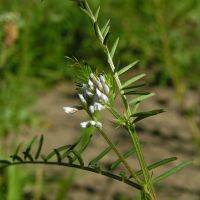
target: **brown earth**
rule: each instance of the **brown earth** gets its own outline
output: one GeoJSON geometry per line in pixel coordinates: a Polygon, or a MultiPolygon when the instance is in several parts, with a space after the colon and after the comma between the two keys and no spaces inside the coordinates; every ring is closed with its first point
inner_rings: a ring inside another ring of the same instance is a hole
{"type": "MultiPolygon", "coordinates": [[[[146,158],[149,164],[161,159],[174,156],[178,157],[178,160],[164,167],[157,168],[153,173],[157,175],[178,163],[184,160],[189,160],[195,157],[195,146],[192,139],[191,134],[186,121],[177,106],[173,92],[169,89],[159,88],[150,88],[158,95],[146,101],[142,104],[142,110],[150,110],[158,108],[163,108],[167,111],[162,114],[145,120],[138,124],[137,130],[143,146],[146,158]]],[[[45,153],[56,147],[66,144],[71,144],[79,136],[80,128],[79,123],[88,118],[83,111],[70,115],[66,115],[61,107],[77,105],[78,103],[75,92],[75,87],[71,84],[67,83],[58,85],[49,92],[42,95],[38,102],[38,108],[45,119],[45,127],[43,131],[45,134],[45,153]]],[[[119,199],[120,194],[128,197],[135,196],[138,191],[124,184],[106,178],[101,176],[81,171],[76,171],[75,178],[71,187],[67,193],[65,199],[74,200],[104,200],[119,199]]],[[[168,178],[156,187],[158,194],[160,200],[170,200],[174,199],[181,200],[200,200],[200,178],[199,167],[191,166],[168,178]]],[[[113,140],[118,140],[121,152],[131,146],[131,143],[127,133],[123,129],[115,127],[111,120],[110,115],[104,112],[102,115],[105,128],[113,140]]],[[[54,186],[54,182],[48,179],[55,177],[58,182],[62,180],[73,171],[65,168],[52,169],[48,167],[48,174],[45,173],[45,178],[49,180],[45,188],[44,195],[48,200],[55,199],[56,190],[54,186]]],[[[106,143],[96,132],[88,149],[84,154],[84,158],[88,160],[96,155],[106,147],[106,143]]],[[[198,95],[191,91],[188,95],[188,106],[198,103],[198,95]]],[[[106,156],[103,163],[108,164],[117,159],[111,152],[110,156],[106,156]]],[[[131,166],[137,169],[138,165],[135,157],[130,159],[131,166]]],[[[119,103],[117,103],[119,108],[119,103]]]]}

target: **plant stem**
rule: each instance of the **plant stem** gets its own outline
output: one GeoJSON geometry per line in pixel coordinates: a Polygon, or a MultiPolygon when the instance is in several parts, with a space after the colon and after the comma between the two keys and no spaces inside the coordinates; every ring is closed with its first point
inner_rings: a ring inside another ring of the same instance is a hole
{"type": "MultiPolygon", "coordinates": [[[[112,72],[114,76],[114,78],[120,92],[120,95],[124,105],[125,109],[127,115],[129,115],[131,112],[126,96],[122,94],[121,89],[122,89],[122,85],[118,75],[115,71],[115,67],[111,54],[107,45],[104,41],[103,33],[101,31],[97,22],[97,20],[90,8],[86,0],[85,1],[84,0],[85,4],[86,7],[81,9],[90,17],[90,18],[92,22],[95,29],[95,33],[98,39],[103,47],[105,53],[106,53],[107,57],[107,61],[110,66],[112,72]]],[[[134,127],[131,123],[130,125],[128,118],[126,123],[129,123],[128,127],[127,127],[129,132],[131,136],[132,142],[136,149],[136,153],[142,170],[145,181],[143,184],[143,191],[151,196],[152,200],[157,200],[157,199],[151,179],[145,160],[139,140],[134,127]]],[[[135,176],[135,172],[131,169],[129,165],[123,157],[118,151],[115,146],[102,129],[98,129],[101,134],[108,143],[110,145],[117,155],[127,169],[134,178],[141,183],[140,178],[139,180],[136,174],[135,176]]]]}
{"type": "Polygon", "coordinates": [[[144,190],[148,190],[146,192],[150,194],[153,200],[157,200],[157,199],[153,185],[151,180],[151,176],[150,176],[148,168],[146,163],[145,160],[141,145],[140,144],[138,136],[136,133],[135,128],[132,126],[131,125],[128,129],[128,131],[130,135],[134,146],[136,150],[136,152],[140,165],[141,169],[143,173],[144,179],[144,190]]]}
{"type": "Polygon", "coordinates": [[[90,167],[77,165],[77,164],[64,163],[60,163],[51,161],[52,162],[36,161],[25,161],[21,162],[17,162],[11,163],[5,166],[5,167],[19,165],[30,164],[34,164],[38,165],[39,164],[46,165],[50,165],[61,166],[73,168],[79,169],[92,172],[97,174],[101,174],[102,175],[116,180],[122,182],[126,183],[126,184],[131,186],[139,190],[142,190],[142,186],[132,181],[125,179],[125,180],[121,177],[114,174],[110,173],[106,171],[98,171],[95,169],[90,167]]]}
{"type": "Polygon", "coordinates": [[[142,183],[138,176],[137,176],[135,171],[132,169],[131,168],[127,162],[123,157],[115,146],[107,135],[102,129],[98,128],[98,130],[103,137],[110,146],[111,146],[113,150],[116,154],[125,167],[133,178],[137,181],[138,184],[141,184],[142,183]]]}

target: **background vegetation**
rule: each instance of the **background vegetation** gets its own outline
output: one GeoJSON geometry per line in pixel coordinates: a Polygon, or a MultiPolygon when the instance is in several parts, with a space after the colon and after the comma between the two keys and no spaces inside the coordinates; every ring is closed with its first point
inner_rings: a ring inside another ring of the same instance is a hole
{"type": "MultiPolygon", "coordinates": [[[[73,73],[64,56],[74,56],[81,60],[86,59],[90,64],[102,67],[106,70],[105,59],[97,44],[93,43],[93,35],[88,21],[72,2],[65,0],[46,0],[42,1],[38,0],[0,0],[0,111],[0,134],[1,140],[7,136],[13,134],[18,134],[26,127],[34,128],[38,126],[38,114],[35,113],[34,104],[41,93],[51,88],[55,83],[70,80],[73,73]]],[[[140,60],[137,69],[145,71],[149,74],[151,85],[159,85],[165,87],[170,87],[177,95],[177,99],[183,106],[185,101],[185,94],[190,90],[194,90],[199,93],[200,83],[199,79],[200,71],[200,58],[199,54],[200,50],[200,1],[196,0],[184,0],[180,1],[168,0],[106,0],[102,1],[98,0],[90,0],[91,4],[96,8],[100,3],[103,13],[102,19],[111,18],[112,32],[117,34],[112,36],[113,39],[120,35],[119,53],[121,60],[117,60],[120,66],[133,60],[140,60]]],[[[16,173],[10,170],[0,178],[1,190],[0,199],[6,199],[11,200],[22,199],[23,190],[16,195],[14,185],[21,188],[28,183],[35,183],[34,174],[29,180],[23,172],[16,173]],[[12,182],[17,181],[18,185],[12,182]]],[[[198,105],[188,111],[191,115],[198,105]]],[[[62,183],[65,184],[71,182],[71,177],[62,183]]],[[[4,148],[2,144],[1,151],[1,155],[4,148]]],[[[197,141],[199,136],[194,136],[197,141]]]]}

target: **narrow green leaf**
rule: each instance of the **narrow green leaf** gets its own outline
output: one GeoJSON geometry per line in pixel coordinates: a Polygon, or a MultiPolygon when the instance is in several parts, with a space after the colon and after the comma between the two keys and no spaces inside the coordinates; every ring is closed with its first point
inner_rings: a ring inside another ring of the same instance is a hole
{"type": "Polygon", "coordinates": [[[102,36],[105,32],[105,31],[109,25],[110,21],[110,18],[105,24],[101,30],[102,36]]]}
{"type": "Polygon", "coordinates": [[[88,14],[89,12],[92,17],[93,13],[92,10],[91,10],[89,5],[87,1],[82,1],[84,2],[84,6],[85,8],[88,12],[88,14]]]}
{"type": "Polygon", "coordinates": [[[137,104],[135,103],[140,102],[149,98],[155,95],[155,93],[149,93],[151,94],[147,95],[140,96],[131,100],[129,103],[130,104],[137,104]]]}
{"type": "Polygon", "coordinates": [[[94,24],[94,28],[96,37],[99,37],[100,33],[99,27],[98,26],[96,22],[94,24]]]}
{"type": "Polygon", "coordinates": [[[122,171],[118,174],[121,176],[123,182],[124,181],[128,179],[129,178],[125,175],[127,174],[123,171],[122,171]]]}
{"type": "Polygon", "coordinates": [[[41,135],[38,147],[35,157],[35,160],[37,160],[40,155],[43,144],[44,139],[43,135],[41,135]]]}
{"type": "MultiPolygon", "coordinates": [[[[149,171],[159,167],[163,165],[165,165],[178,159],[175,157],[170,157],[172,158],[167,158],[159,161],[152,164],[147,167],[149,171]]],[[[138,176],[142,174],[142,170],[140,170],[136,172],[136,176],[137,174],[138,176]]]]}
{"type": "Polygon", "coordinates": [[[110,34],[110,32],[108,32],[104,39],[103,44],[106,45],[110,34]]]}
{"type": "Polygon", "coordinates": [[[126,87],[135,82],[139,80],[145,76],[147,76],[145,74],[142,74],[135,76],[130,79],[123,84],[122,87],[122,88],[126,87]]]}
{"type": "Polygon", "coordinates": [[[99,6],[95,14],[95,17],[96,20],[97,22],[98,18],[100,10],[100,6],[99,6]]]}
{"type": "MultiPolygon", "coordinates": [[[[123,154],[123,158],[125,159],[129,157],[135,153],[135,148],[133,148],[129,150],[123,154]]],[[[112,163],[111,167],[110,165],[110,170],[114,170],[118,167],[121,162],[121,160],[119,159],[112,163]]]]}
{"type": "MultiPolygon", "coordinates": [[[[43,158],[46,160],[44,161],[47,161],[51,159],[56,153],[54,149],[52,152],[51,152],[44,158],[44,155],[43,158]]],[[[72,146],[70,145],[66,145],[62,146],[56,149],[58,152],[62,151],[67,150],[72,146]]]]}
{"type": "Polygon", "coordinates": [[[110,26],[107,26],[107,27],[103,33],[102,34],[104,41],[106,37],[106,36],[109,37],[107,35],[109,34],[110,26]]]}
{"type": "Polygon", "coordinates": [[[127,90],[134,89],[142,87],[143,87],[147,84],[140,84],[138,85],[134,85],[122,88],[122,90],[127,90]]]}
{"type": "Polygon", "coordinates": [[[154,110],[146,112],[142,112],[136,113],[130,116],[132,117],[136,117],[136,119],[134,119],[133,123],[134,121],[134,123],[149,117],[154,116],[158,114],[162,113],[165,111],[162,109],[156,109],[158,110],[154,110]]]}
{"type": "MultiPolygon", "coordinates": [[[[80,137],[73,145],[68,145],[69,148],[67,149],[66,150],[62,156],[62,159],[65,159],[63,158],[68,157],[69,153],[80,143],[81,139],[80,137]]],[[[76,161],[74,159],[76,158],[74,158],[73,161],[76,161]]]]}
{"type": "MultiPolygon", "coordinates": [[[[18,156],[19,151],[22,145],[22,143],[20,143],[17,147],[15,151],[14,155],[9,156],[11,157],[13,162],[15,161],[16,156],[18,156]]],[[[20,159],[22,160],[21,157],[20,159]]]]}
{"type": "Polygon", "coordinates": [[[71,164],[75,161],[74,160],[71,155],[68,154],[67,157],[69,161],[70,165],[71,164]]]}
{"type": "Polygon", "coordinates": [[[78,160],[80,164],[80,166],[84,167],[82,166],[84,166],[84,162],[81,156],[77,151],[73,150],[72,151],[74,155],[74,157],[75,155],[78,160]]]}
{"type": "Polygon", "coordinates": [[[34,162],[34,160],[31,154],[30,153],[25,151],[24,153],[23,151],[25,161],[27,158],[32,162],[33,160],[34,162]]]}
{"type": "Polygon", "coordinates": [[[129,92],[124,92],[123,95],[146,95],[151,94],[149,92],[139,91],[127,91],[129,92]]]}
{"type": "Polygon", "coordinates": [[[118,47],[119,39],[120,38],[117,38],[113,46],[110,54],[111,56],[111,58],[113,58],[116,51],[117,45],[118,47]]]}
{"type": "Polygon", "coordinates": [[[98,163],[94,163],[96,164],[92,165],[93,166],[91,167],[95,169],[97,173],[101,173],[102,169],[100,165],[98,163]]]}
{"type": "Polygon", "coordinates": [[[169,170],[157,177],[152,180],[154,181],[152,182],[157,183],[161,181],[171,175],[177,172],[190,165],[194,162],[192,161],[185,161],[181,163],[169,170]]]}
{"type": "Polygon", "coordinates": [[[139,60],[135,61],[128,65],[124,67],[119,71],[118,70],[118,75],[121,75],[136,65],[139,61],[137,61],[139,60]]]}
{"type": "Polygon", "coordinates": [[[35,136],[31,141],[29,145],[28,145],[26,149],[23,153],[24,153],[24,159],[28,158],[32,160],[32,155],[31,157],[30,153],[32,146],[36,140],[37,138],[37,136],[35,136]]]}
{"type": "Polygon", "coordinates": [[[152,200],[151,196],[147,193],[144,191],[142,191],[141,194],[141,200],[152,200]]]}
{"type": "Polygon", "coordinates": [[[58,150],[56,149],[54,149],[55,154],[57,157],[57,162],[60,163],[61,163],[62,159],[60,154],[58,150]]]}
{"type": "Polygon", "coordinates": [[[17,161],[22,162],[23,162],[23,160],[20,156],[16,155],[11,155],[10,157],[12,158],[13,162],[17,160],[17,161]]]}
{"type": "Polygon", "coordinates": [[[106,155],[112,150],[112,147],[108,146],[110,147],[108,147],[102,152],[97,156],[89,162],[89,167],[90,165],[93,166],[94,165],[106,155]]]}

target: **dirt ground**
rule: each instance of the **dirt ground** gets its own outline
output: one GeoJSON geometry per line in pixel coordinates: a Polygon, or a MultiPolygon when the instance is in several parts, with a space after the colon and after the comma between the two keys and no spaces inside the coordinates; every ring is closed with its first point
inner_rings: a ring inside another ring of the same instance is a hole
{"type": "MultiPolygon", "coordinates": [[[[140,123],[138,123],[137,130],[143,145],[145,156],[149,163],[165,158],[174,156],[178,156],[178,161],[163,167],[159,168],[154,171],[154,175],[161,173],[177,163],[185,160],[189,160],[195,156],[195,150],[190,131],[186,122],[176,103],[174,94],[170,89],[158,88],[151,88],[150,90],[155,92],[157,96],[145,101],[142,105],[142,110],[150,110],[158,108],[163,108],[167,111],[160,115],[147,119],[140,123]]],[[[45,118],[45,126],[44,131],[46,140],[45,147],[46,152],[64,144],[70,144],[79,136],[80,128],[79,123],[87,118],[83,111],[70,115],[66,115],[63,111],[63,106],[70,106],[77,105],[78,101],[75,92],[75,87],[71,84],[68,83],[64,84],[60,84],[47,93],[42,95],[38,102],[37,106],[39,110],[45,118]]],[[[113,181],[99,175],[95,175],[77,170],[75,179],[67,194],[66,199],[73,200],[117,200],[120,195],[131,197],[136,195],[136,191],[130,187],[121,183],[113,181]]],[[[173,176],[168,178],[156,187],[158,194],[160,200],[170,200],[174,199],[181,200],[200,200],[200,168],[191,166],[178,173],[173,176]]],[[[102,113],[103,118],[102,120],[107,131],[114,140],[118,140],[121,151],[126,149],[132,145],[127,133],[123,129],[115,127],[111,121],[110,115],[106,113],[102,113]]],[[[89,147],[83,157],[87,160],[99,153],[106,145],[105,141],[96,132],[89,147]]],[[[48,173],[55,173],[58,181],[65,175],[71,172],[67,169],[52,169],[48,168],[48,173]]],[[[191,92],[187,97],[189,106],[195,103],[199,103],[198,94],[191,92]]],[[[107,165],[117,158],[111,152],[110,156],[105,157],[104,162],[107,165]]],[[[51,191],[48,200],[55,198],[53,190],[47,186],[45,193],[51,191]]],[[[132,167],[138,169],[138,164],[134,156],[130,160],[132,167]]]]}

